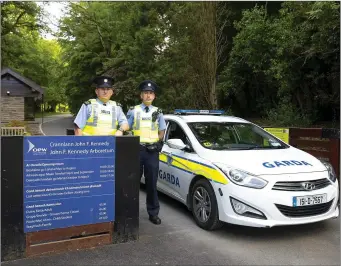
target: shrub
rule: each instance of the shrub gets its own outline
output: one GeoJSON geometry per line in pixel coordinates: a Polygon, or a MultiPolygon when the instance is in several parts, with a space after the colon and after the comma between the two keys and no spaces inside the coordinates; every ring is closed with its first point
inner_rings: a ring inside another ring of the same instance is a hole
{"type": "Polygon", "coordinates": [[[270,109],[267,113],[267,119],[271,122],[273,126],[298,127],[306,127],[311,125],[311,120],[308,115],[302,113],[289,102],[285,101],[282,101],[277,108],[270,109]]]}
{"type": "Polygon", "coordinates": [[[26,123],[25,121],[13,120],[9,122],[5,125],[8,127],[26,127],[26,123]]]}

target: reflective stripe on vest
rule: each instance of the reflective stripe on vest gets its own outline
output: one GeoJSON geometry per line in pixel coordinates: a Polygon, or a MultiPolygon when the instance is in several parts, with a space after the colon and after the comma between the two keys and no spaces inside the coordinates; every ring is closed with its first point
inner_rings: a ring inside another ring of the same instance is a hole
{"type": "Polygon", "coordinates": [[[159,141],[158,132],[159,127],[158,126],[158,121],[152,122],[152,113],[158,110],[158,108],[156,107],[152,107],[152,109],[147,113],[143,111],[140,105],[137,106],[135,106],[134,111],[134,120],[133,127],[132,131],[134,136],[140,136],[140,142],[143,143],[154,143],[159,141]]]}
{"type": "Polygon", "coordinates": [[[87,121],[85,126],[82,131],[83,131],[83,135],[113,135],[117,132],[118,122],[115,115],[117,115],[116,108],[117,106],[115,101],[109,101],[106,106],[100,104],[94,99],[90,100],[92,108],[91,114],[87,121]]]}

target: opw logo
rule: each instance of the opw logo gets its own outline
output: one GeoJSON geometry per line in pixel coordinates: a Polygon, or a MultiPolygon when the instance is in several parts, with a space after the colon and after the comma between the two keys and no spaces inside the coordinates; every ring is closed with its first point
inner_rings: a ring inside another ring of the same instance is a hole
{"type": "Polygon", "coordinates": [[[29,145],[27,153],[31,152],[31,150],[33,154],[36,155],[45,155],[47,152],[47,148],[39,148],[35,147],[35,145],[29,140],[27,140],[29,145]]]}

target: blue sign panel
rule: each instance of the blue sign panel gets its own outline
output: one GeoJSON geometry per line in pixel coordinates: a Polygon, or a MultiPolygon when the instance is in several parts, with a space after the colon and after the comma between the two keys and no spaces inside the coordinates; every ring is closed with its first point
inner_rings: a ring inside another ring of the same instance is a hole
{"type": "Polygon", "coordinates": [[[97,223],[114,221],[115,207],[115,137],[103,136],[32,136],[24,138],[24,233],[29,232],[97,223]]]}

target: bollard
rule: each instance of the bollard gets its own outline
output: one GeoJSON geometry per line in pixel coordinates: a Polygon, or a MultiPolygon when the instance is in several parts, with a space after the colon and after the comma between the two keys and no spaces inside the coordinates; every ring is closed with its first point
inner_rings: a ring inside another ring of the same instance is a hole
{"type": "Polygon", "coordinates": [[[66,135],[75,135],[74,130],[75,129],[66,129],[66,135]]]}

